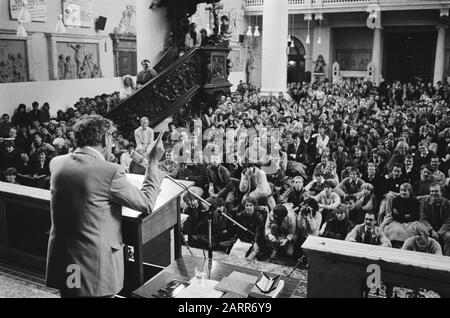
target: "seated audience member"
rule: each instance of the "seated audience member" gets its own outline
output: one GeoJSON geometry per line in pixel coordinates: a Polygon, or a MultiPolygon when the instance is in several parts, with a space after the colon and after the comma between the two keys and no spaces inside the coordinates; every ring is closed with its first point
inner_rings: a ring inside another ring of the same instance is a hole
{"type": "Polygon", "coordinates": [[[215,198],[215,199],[212,205],[213,212],[212,213],[212,234],[213,246],[222,249],[226,250],[231,249],[233,241],[231,241],[232,235],[229,230],[231,225],[223,214],[227,212],[225,201],[221,198],[215,198]]]}
{"type": "MultiPolygon", "coordinates": [[[[127,152],[126,146],[128,145],[129,141],[123,137],[123,133],[117,131],[115,139],[115,143],[113,147],[113,151],[114,155],[118,158],[120,158],[122,154],[127,152]]],[[[136,143],[135,145],[135,150],[136,148],[136,143]]]]}
{"type": "Polygon", "coordinates": [[[15,145],[13,141],[8,140],[4,142],[4,150],[0,155],[0,170],[5,170],[10,167],[16,167],[18,163],[18,157],[17,152],[15,149],[15,145]]]}
{"type": "Polygon", "coordinates": [[[175,175],[177,171],[176,170],[178,166],[172,159],[172,154],[170,150],[171,149],[166,149],[165,156],[165,160],[160,162],[159,167],[159,169],[167,174],[172,177],[175,177],[175,175]]]}
{"type": "Polygon", "coordinates": [[[53,158],[53,156],[55,152],[55,148],[51,145],[47,143],[43,142],[42,136],[39,132],[34,134],[33,134],[32,138],[33,142],[32,141],[30,155],[33,156],[37,157],[38,150],[43,150],[46,154],[46,158],[53,158]]]}
{"type": "Polygon", "coordinates": [[[403,243],[402,249],[405,250],[413,251],[438,255],[442,255],[442,250],[440,244],[433,238],[429,237],[429,233],[426,227],[423,223],[417,221],[412,223],[412,232],[413,236],[405,240],[404,245],[403,243]]]}
{"type": "Polygon", "coordinates": [[[348,178],[343,179],[341,183],[336,187],[335,192],[339,194],[341,197],[345,198],[345,196],[352,195],[356,194],[361,191],[361,188],[364,183],[364,181],[363,180],[359,178],[359,170],[356,168],[352,168],[351,170],[348,178]]]}
{"type": "Polygon", "coordinates": [[[417,199],[412,196],[412,186],[408,183],[403,183],[400,188],[400,196],[393,199],[392,208],[392,215],[386,215],[380,227],[391,241],[404,242],[413,235],[413,223],[419,219],[419,203],[417,199]]]}
{"type": "Polygon", "coordinates": [[[267,247],[271,250],[270,259],[273,259],[284,254],[289,257],[293,256],[295,251],[297,224],[297,216],[294,211],[289,210],[283,205],[276,205],[268,215],[265,226],[265,235],[267,239],[267,247]]]}
{"type": "Polygon", "coordinates": [[[241,178],[239,186],[240,193],[244,193],[244,199],[250,196],[256,199],[261,196],[267,197],[270,208],[273,208],[276,204],[272,194],[272,190],[267,180],[267,177],[264,171],[259,168],[254,166],[248,168],[241,174],[241,178]]]}
{"type": "Polygon", "coordinates": [[[215,152],[211,157],[211,164],[207,168],[207,173],[209,185],[209,192],[210,199],[219,198],[223,198],[226,203],[232,204],[234,202],[235,196],[234,198],[233,182],[231,178],[229,170],[221,164],[221,156],[215,152]]]}
{"type": "Polygon", "coordinates": [[[50,175],[49,164],[49,160],[47,159],[47,155],[45,151],[46,150],[39,150],[37,153],[37,160],[34,161],[32,167],[32,174],[35,176],[45,176],[49,177],[50,175]]]}
{"type": "Polygon", "coordinates": [[[55,156],[65,155],[68,154],[69,150],[68,149],[66,140],[64,138],[58,137],[59,138],[55,138],[53,142],[53,146],[55,147],[55,156]]]}
{"type": "Polygon", "coordinates": [[[50,133],[48,129],[48,123],[47,126],[42,126],[40,129],[41,134],[42,136],[43,142],[50,144],[54,143],[53,142],[53,137],[50,133]]]}
{"type": "Polygon", "coordinates": [[[433,184],[430,188],[430,195],[422,200],[420,208],[420,220],[426,227],[431,237],[439,241],[443,244],[443,254],[450,257],[450,201],[444,198],[442,195],[441,187],[437,184],[433,184]]]}
{"type": "Polygon", "coordinates": [[[352,230],[347,236],[345,240],[348,241],[380,246],[391,247],[391,243],[384,233],[376,224],[376,215],[372,212],[367,212],[365,215],[364,223],[355,226],[352,230]]]}
{"type": "Polygon", "coordinates": [[[234,226],[235,230],[234,230],[236,238],[244,242],[253,244],[252,248],[247,257],[250,259],[254,259],[264,250],[265,242],[265,224],[268,210],[258,208],[258,203],[253,197],[247,197],[244,201],[240,210],[236,214],[236,220],[238,223],[254,233],[254,235],[246,231],[239,227],[234,226]]]}
{"type": "Polygon", "coordinates": [[[30,159],[29,155],[25,152],[21,152],[19,156],[17,167],[19,177],[20,176],[24,175],[22,176],[32,175],[33,171],[33,167],[30,161],[30,159]]]}
{"type": "Polygon", "coordinates": [[[357,208],[361,209],[364,213],[368,211],[374,211],[375,215],[378,212],[376,208],[377,206],[376,198],[374,192],[374,186],[371,184],[363,184],[361,188],[361,192],[355,194],[356,200],[357,198],[356,204],[355,202],[357,208]]]}
{"type": "Polygon", "coordinates": [[[432,177],[432,173],[430,164],[423,164],[420,170],[420,180],[413,185],[413,192],[416,197],[420,200],[426,197],[429,193],[430,186],[434,183],[432,177]]]}
{"type": "Polygon", "coordinates": [[[131,162],[133,161],[131,157],[131,155],[135,150],[136,146],[135,143],[131,142],[126,145],[127,152],[123,153],[122,154],[120,157],[119,162],[120,160],[120,165],[124,167],[126,172],[129,173],[130,169],[131,162]]]}
{"type": "Polygon", "coordinates": [[[369,163],[367,166],[367,174],[365,174],[362,178],[363,181],[372,185],[374,189],[374,193],[377,201],[377,205],[380,204],[386,191],[386,185],[385,187],[386,179],[382,176],[376,174],[376,167],[373,163],[369,163]]]}
{"type": "Polygon", "coordinates": [[[137,76],[136,83],[137,89],[141,88],[143,86],[148,82],[154,77],[158,75],[158,73],[151,67],[151,63],[148,59],[144,59],[141,63],[143,70],[138,73],[137,76]]]}
{"type": "Polygon", "coordinates": [[[299,207],[303,201],[305,191],[303,187],[303,179],[301,176],[297,176],[293,178],[291,186],[287,189],[282,194],[280,198],[280,203],[292,203],[294,207],[294,208],[299,207]]]}
{"type": "Polygon", "coordinates": [[[423,166],[425,164],[430,164],[431,159],[432,155],[428,150],[428,146],[426,142],[420,142],[418,146],[418,152],[415,157],[415,161],[414,163],[417,168],[419,168],[423,166]]]}
{"type": "MultiPolygon", "coordinates": [[[[198,240],[200,235],[207,235],[207,229],[203,228],[204,231],[202,233],[202,227],[206,218],[206,211],[204,212],[202,211],[202,207],[197,198],[196,198],[191,194],[185,193],[182,198],[184,205],[183,213],[189,216],[188,217],[183,224],[183,229],[182,231],[184,235],[188,235],[188,240],[190,244],[194,243],[198,240]]],[[[201,196],[202,192],[199,188],[189,189],[196,194],[201,196]]]]}
{"type": "Polygon", "coordinates": [[[392,214],[392,202],[394,198],[400,195],[400,188],[401,184],[406,183],[405,179],[402,174],[402,165],[398,163],[393,163],[391,175],[386,181],[386,193],[384,199],[381,203],[380,212],[378,218],[381,222],[385,215],[392,214]]]}
{"type": "Polygon", "coordinates": [[[407,155],[404,160],[404,164],[405,172],[404,177],[406,182],[412,185],[419,181],[419,174],[418,169],[416,169],[414,165],[413,156],[411,155],[407,155]]]}
{"type": "Polygon", "coordinates": [[[434,154],[431,158],[430,166],[432,175],[432,180],[437,183],[442,187],[446,186],[445,185],[446,178],[444,173],[443,172],[439,170],[440,166],[440,160],[439,156],[435,155],[434,154]]]}
{"type": "Polygon", "coordinates": [[[354,224],[360,224],[364,222],[364,219],[365,213],[362,211],[361,206],[357,206],[357,198],[353,195],[349,195],[343,200],[348,218],[354,224]]]}
{"type": "Polygon", "coordinates": [[[135,87],[134,81],[132,77],[129,75],[125,75],[122,79],[122,83],[123,85],[120,91],[120,97],[121,99],[125,99],[131,96],[134,92],[136,88],[135,87]]]}
{"type": "Polygon", "coordinates": [[[297,229],[298,237],[297,242],[301,245],[306,239],[310,235],[315,236],[319,236],[319,233],[322,220],[322,215],[319,211],[319,206],[317,202],[314,198],[307,198],[302,204],[299,211],[297,221],[297,229]]]}
{"type": "Polygon", "coordinates": [[[287,167],[287,171],[289,175],[300,175],[304,177],[306,176],[306,165],[309,165],[311,162],[311,158],[307,155],[305,145],[301,141],[301,135],[298,133],[294,133],[292,136],[293,142],[288,145],[287,150],[287,158],[288,162],[287,167]]]}
{"type": "Polygon", "coordinates": [[[326,222],[331,215],[334,210],[340,205],[341,201],[339,195],[333,191],[334,185],[332,181],[325,181],[324,186],[324,190],[317,195],[313,197],[318,203],[319,208],[319,212],[321,213],[323,222],[326,222]]]}
{"type": "Polygon", "coordinates": [[[325,169],[329,160],[328,156],[326,155],[321,155],[321,157],[320,162],[316,165],[314,169],[313,176],[320,174],[324,175],[325,173],[325,169]]]}
{"type": "Polygon", "coordinates": [[[2,118],[0,124],[0,138],[8,138],[9,136],[10,129],[12,128],[9,115],[5,113],[5,114],[2,115],[2,118]]]}
{"type": "Polygon", "coordinates": [[[332,153],[332,158],[335,163],[336,161],[337,170],[337,174],[341,174],[345,167],[345,163],[347,163],[349,159],[350,158],[348,154],[345,150],[345,144],[341,141],[340,140],[337,144],[337,149],[336,151],[332,153]]]}
{"type": "Polygon", "coordinates": [[[323,237],[331,238],[340,240],[344,240],[347,236],[354,226],[352,222],[348,219],[344,205],[340,205],[334,212],[326,223],[324,223],[324,228],[322,236],[323,237]]]}
{"type": "Polygon", "coordinates": [[[245,159],[246,164],[261,164],[261,163],[265,165],[269,163],[270,159],[268,152],[266,148],[268,143],[264,144],[262,142],[262,138],[258,136],[254,136],[251,144],[245,151],[244,157],[245,159]]]}
{"type": "Polygon", "coordinates": [[[136,145],[136,150],[142,150],[144,154],[151,150],[150,149],[150,148],[154,141],[154,131],[153,129],[149,127],[149,119],[146,117],[142,117],[140,121],[141,126],[137,128],[134,132],[134,134],[136,145]]]}
{"type": "Polygon", "coordinates": [[[306,185],[305,190],[306,191],[312,196],[316,196],[317,195],[324,190],[325,182],[325,180],[323,174],[319,173],[316,177],[316,179],[311,181],[311,182],[306,185]]]}
{"type": "Polygon", "coordinates": [[[12,167],[8,168],[7,168],[5,172],[5,181],[8,183],[17,184],[21,184],[16,180],[17,174],[17,169],[12,167]]]}

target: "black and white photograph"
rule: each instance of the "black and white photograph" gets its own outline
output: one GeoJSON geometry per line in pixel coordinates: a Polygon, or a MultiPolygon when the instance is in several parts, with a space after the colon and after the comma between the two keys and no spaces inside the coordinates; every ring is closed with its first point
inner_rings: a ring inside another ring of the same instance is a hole
{"type": "Polygon", "coordinates": [[[0,298],[5,299],[134,299],[153,299],[146,301],[174,314],[273,313],[299,308],[312,299],[450,299],[450,0],[0,0],[0,298]]]}

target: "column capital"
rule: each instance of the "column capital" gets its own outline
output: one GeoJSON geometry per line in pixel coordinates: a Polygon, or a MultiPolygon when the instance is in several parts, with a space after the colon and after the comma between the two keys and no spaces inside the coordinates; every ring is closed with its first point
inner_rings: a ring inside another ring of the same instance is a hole
{"type": "Polygon", "coordinates": [[[440,9],[440,17],[447,16],[448,18],[449,14],[449,9],[440,9]]]}

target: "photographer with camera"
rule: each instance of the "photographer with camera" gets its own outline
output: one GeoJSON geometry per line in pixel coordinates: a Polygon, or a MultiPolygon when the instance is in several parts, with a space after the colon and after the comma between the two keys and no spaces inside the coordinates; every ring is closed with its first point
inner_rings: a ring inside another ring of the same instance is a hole
{"type": "Polygon", "coordinates": [[[308,198],[301,205],[297,220],[297,224],[298,240],[301,245],[306,239],[310,235],[315,236],[319,236],[320,227],[322,220],[322,215],[319,211],[319,205],[317,201],[313,198],[308,198]]]}

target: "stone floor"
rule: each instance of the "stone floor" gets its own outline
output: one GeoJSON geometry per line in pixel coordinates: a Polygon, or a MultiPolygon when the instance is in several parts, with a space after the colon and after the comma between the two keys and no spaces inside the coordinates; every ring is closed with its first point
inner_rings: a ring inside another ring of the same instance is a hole
{"type": "MultiPolygon", "coordinates": [[[[59,298],[58,291],[47,288],[44,283],[44,277],[23,269],[18,269],[4,264],[0,264],[0,298],[59,298]]],[[[306,277],[307,271],[298,269],[292,271],[293,267],[290,267],[272,263],[253,261],[243,258],[231,256],[223,252],[214,252],[213,257],[214,260],[230,264],[275,274],[279,274],[287,276],[289,275],[293,278],[299,278],[302,282],[295,294],[298,297],[306,297],[306,277]]],[[[203,249],[190,248],[194,256],[203,257],[203,249]]],[[[190,255],[190,253],[184,246],[182,251],[183,255],[190,255]]]]}
{"type": "MultiPolygon", "coordinates": [[[[19,269],[0,263],[0,298],[58,298],[60,294],[56,290],[47,288],[44,283],[44,276],[22,269],[19,269]]],[[[221,262],[274,274],[279,274],[299,279],[299,284],[294,294],[295,297],[306,297],[307,281],[307,270],[304,266],[294,267],[296,261],[279,259],[273,262],[249,260],[244,257],[231,256],[223,252],[213,252],[213,259],[221,262]]],[[[410,290],[402,288],[395,288],[394,291],[399,298],[408,298],[411,294],[410,290]]],[[[440,296],[434,292],[426,291],[420,291],[420,298],[436,298],[440,296]]],[[[199,257],[206,257],[206,251],[195,248],[191,248],[193,255],[199,257]]],[[[384,298],[385,296],[383,289],[378,292],[373,291],[370,296],[384,298]]],[[[183,246],[182,255],[190,255],[190,251],[183,246]]]]}

